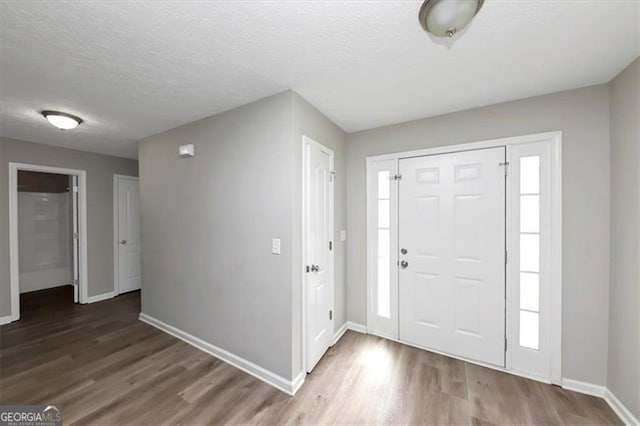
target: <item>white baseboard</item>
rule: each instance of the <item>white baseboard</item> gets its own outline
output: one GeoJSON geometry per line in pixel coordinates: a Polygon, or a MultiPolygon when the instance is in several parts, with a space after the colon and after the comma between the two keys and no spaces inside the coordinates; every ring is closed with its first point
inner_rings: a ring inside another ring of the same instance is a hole
{"type": "Polygon", "coordinates": [[[366,334],[367,330],[366,326],[353,322],[347,321],[335,332],[333,341],[332,345],[334,345],[340,340],[347,330],[351,330],[359,333],[366,334]]]}
{"type": "Polygon", "coordinates": [[[11,315],[7,315],[9,316],[0,317],[0,325],[3,325],[8,324],[12,322],[12,317],[11,315]]]}
{"type": "Polygon", "coordinates": [[[640,425],[640,420],[635,417],[609,389],[607,389],[604,398],[609,405],[612,409],[625,424],[629,426],[636,426],[640,425]]]}
{"type": "Polygon", "coordinates": [[[364,325],[349,321],[345,324],[347,325],[347,329],[360,333],[365,334],[367,334],[367,327],[364,325]]]}
{"type": "MultiPolygon", "coordinates": [[[[292,392],[289,394],[293,396],[300,388],[303,384],[305,380],[307,374],[303,371],[298,374],[298,375],[292,382],[292,392]]],[[[290,392],[285,392],[288,393],[290,392]]]]}
{"type": "Polygon", "coordinates": [[[341,339],[344,334],[348,329],[348,323],[346,322],[335,332],[333,341],[332,345],[334,345],[341,339]]]}
{"type": "Polygon", "coordinates": [[[86,300],[86,304],[87,302],[88,304],[102,301],[109,299],[110,299],[116,296],[116,293],[112,291],[112,292],[105,293],[98,295],[92,296],[88,296],[86,300]]]}
{"type": "Polygon", "coordinates": [[[562,388],[580,393],[598,397],[604,398],[605,394],[607,390],[606,387],[585,382],[564,378],[562,380],[562,388]]]}
{"type": "Polygon", "coordinates": [[[163,322],[144,313],[140,313],[139,319],[144,322],[159,329],[164,332],[173,336],[229,364],[278,389],[289,395],[294,395],[304,381],[304,374],[300,373],[294,380],[288,380],[254,363],[216,346],[186,332],[163,322]]]}
{"type": "Polygon", "coordinates": [[[604,386],[589,383],[570,379],[562,378],[562,388],[597,397],[603,398],[620,419],[627,425],[632,426],[636,426],[640,425],[640,421],[634,417],[634,416],[610,390],[604,386]]]}

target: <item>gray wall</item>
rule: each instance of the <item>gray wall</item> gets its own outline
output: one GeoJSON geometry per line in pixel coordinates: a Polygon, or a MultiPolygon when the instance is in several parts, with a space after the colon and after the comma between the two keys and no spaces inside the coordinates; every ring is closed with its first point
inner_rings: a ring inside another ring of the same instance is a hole
{"type": "Polygon", "coordinates": [[[366,205],[365,160],[367,156],[431,147],[558,130],[563,133],[563,377],[602,385],[606,384],[607,360],[609,277],[609,206],[610,184],[609,145],[609,93],[607,84],[474,109],[350,134],[347,145],[347,201],[349,238],[348,242],[347,319],[362,324],[366,324],[366,205]]]}
{"type": "Polygon", "coordinates": [[[293,169],[292,128],[292,100],[290,92],[285,92],[215,116],[185,125],[143,140],[139,147],[142,230],[142,312],[180,329],[263,367],[285,378],[291,379],[292,305],[292,193],[293,169]],[[178,146],[187,143],[195,143],[195,158],[181,159],[177,155],[178,146]],[[282,255],[271,255],[271,238],[281,238],[282,255]]]}
{"type": "Polygon", "coordinates": [[[637,59],[611,82],[611,121],[610,125],[611,145],[611,272],[608,368],[608,387],[617,397],[636,417],[640,418],[640,282],[639,268],[640,214],[639,204],[640,186],[640,59],[637,59]]]}
{"type": "Polygon", "coordinates": [[[3,153],[0,162],[2,169],[0,176],[0,239],[2,246],[0,253],[0,316],[10,315],[10,296],[8,232],[9,226],[8,183],[8,162],[14,162],[86,170],[87,180],[87,215],[88,295],[93,296],[112,291],[114,282],[113,243],[113,174],[137,175],[137,161],[102,155],[7,138],[0,138],[3,153]]]}
{"type": "Polygon", "coordinates": [[[294,198],[293,228],[294,232],[293,263],[293,359],[292,370],[294,378],[302,369],[302,326],[301,305],[295,301],[301,301],[302,281],[300,271],[301,261],[301,207],[302,203],[301,196],[302,136],[306,135],[334,151],[334,168],[336,172],[334,188],[335,205],[334,210],[334,240],[335,286],[334,332],[338,330],[346,321],[346,242],[340,242],[340,230],[346,229],[346,133],[295,92],[291,92],[293,99],[293,130],[294,168],[293,190],[294,198]]]}
{"type": "Polygon", "coordinates": [[[342,326],[346,317],[345,294],[346,246],[339,242],[339,229],[346,229],[345,133],[294,92],[289,91],[144,139],[139,147],[142,227],[142,312],[149,315],[263,367],[287,379],[294,378],[301,370],[301,195],[302,135],[306,134],[335,151],[338,179],[336,187],[336,327],[342,326]],[[181,160],[177,154],[178,145],[195,143],[195,158],[181,160]],[[282,255],[271,255],[271,238],[281,238],[282,255]]]}

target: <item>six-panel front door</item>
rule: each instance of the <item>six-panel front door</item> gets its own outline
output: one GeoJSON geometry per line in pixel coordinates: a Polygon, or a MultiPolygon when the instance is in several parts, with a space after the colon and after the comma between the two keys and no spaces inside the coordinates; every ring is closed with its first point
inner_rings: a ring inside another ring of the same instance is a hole
{"type": "Polygon", "coordinates": [[[333,331],[332,309],[333,305],[333,269],[331,252],[333,220],[333,179],[332,175],[333,159],[333,152],[321,145],[305,137],[305,191],[305,254],[306,272],[305,276],[306,308],[306,365],[307,373],[311,371],[332,343],[333,331]]]}
{"type": "Polygon", "coordinates": [[[118,257],[118,279],[119,293],[123,293],[140,289],[141,287],[140,244],[140,215],[138,178],[117,177],[117,207],[118,211],[117,215],[118,257]]]}
{"type": "Polygon", "coordinates": [[[404,159],[399,161],[401,179],[399,189],[399,339],[408,343],[454,355],[501,366],[505,365],[505,175],[501,165],[505,160],[505,147],[404,159]]]}

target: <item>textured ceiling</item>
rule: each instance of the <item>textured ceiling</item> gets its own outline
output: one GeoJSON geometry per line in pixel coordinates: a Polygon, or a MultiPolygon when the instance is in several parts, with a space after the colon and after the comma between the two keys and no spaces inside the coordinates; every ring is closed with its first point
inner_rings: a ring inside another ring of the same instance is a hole
{"type": "Polygon", "coordinates": [[[289,89],[295,90],[348,132],[504,101],[606,82],[640,54],[638,1],[488,1],[471,25],[451,46],[433,42],[416,21],[420,2],[408,1],[203,2],[105,1],[1,1],[1,133],[5,136],[132,158],[137,156],[136,140],[289,89]],[[37,111],[57,108],[80,116],[86,121],[75,131],[62,132],[47,124],[37,111]]]}

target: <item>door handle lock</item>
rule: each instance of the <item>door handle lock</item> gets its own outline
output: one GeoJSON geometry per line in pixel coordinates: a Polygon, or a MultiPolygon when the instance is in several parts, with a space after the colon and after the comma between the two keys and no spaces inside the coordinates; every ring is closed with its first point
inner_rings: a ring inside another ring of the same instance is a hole
{"type": "Polygon", "coordinates": [[[311,271],[314,272],[318,272],[319,270],[319,265],[311,265],[311,271]]]}
{"type": "Polygon", "coordinates": [[[401,261],[400,266],[404,269],[406,269],[408,266],[408,262],[406,260],[402,260],[404,261],[401,261]]]}
{"type": "Polygon", "coordinates": [[[126,240],[122,240],[121,239],[120,244],[124,245],[128,242],[126,240]]]}

